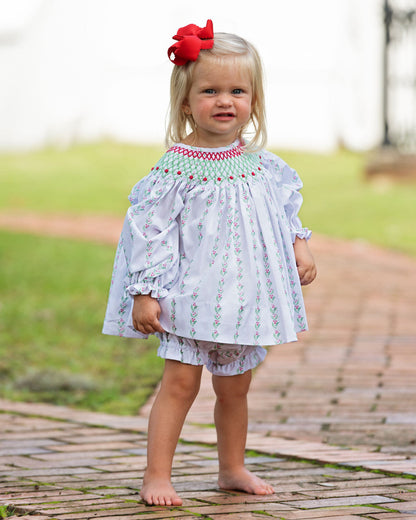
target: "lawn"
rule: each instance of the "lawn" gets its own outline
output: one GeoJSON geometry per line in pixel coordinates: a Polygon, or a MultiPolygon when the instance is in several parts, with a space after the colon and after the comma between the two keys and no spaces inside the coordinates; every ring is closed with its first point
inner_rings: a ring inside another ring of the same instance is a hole
{"type": "MultiPolygon", "coordinates": [[[[149,396],[160,377],[163,363],[156,356],[157,341],[129,340],[101,335],[101,330],[114,254],[114,247],[67,240],[0,232],[0,396],[11,399],[45,401],[122,414],[134,414],[149,396]]],[[[137,147],[110,143],[77,146],[63,151],[53,149],[23,154],[0,155],[0,211],[8,210],[37,211],[44,213],[87,214],[110,214],[122,217],[128,205],[127,196],[133,184],[149,171],[161,153],[161,147],[137,147]]],[[[341,151],[331,155],[322,155],[287,152],[279,153],[285,160],[299,171],[305,184],[302,217],[305,224],[318,233],[339,237],[363,240],[416,255],[416,244],[414,227],[416,186],[375,185],[364,182],[365,155],[341,151]]]]}
{"type": "Polygon", "coordinates": [[[155,147],[143,147],[106,143],[101,143],[74,147],[66,150],[47,149],[29,153],[0,155],[0,178],[2,188],[0,192],[0,208],[9,208],[54,213],[86,213],[119,215],[124,213],[128,203],[127,196],[138,179],[148,173],[161,154],[162,149],[155,147]]]}
{"type": "Polygon", "coordinates": [[[0,290],[1,296],[0,319],[0,396],[14,400],[41,401],[76,406],[113,413],[134,414],[151,394],[161,375],[162,361],[156,356],[157,340],[141,341],[102,335],[101,330],[114,254],[113,248],[71,241],[0,232],[0,290]]]}

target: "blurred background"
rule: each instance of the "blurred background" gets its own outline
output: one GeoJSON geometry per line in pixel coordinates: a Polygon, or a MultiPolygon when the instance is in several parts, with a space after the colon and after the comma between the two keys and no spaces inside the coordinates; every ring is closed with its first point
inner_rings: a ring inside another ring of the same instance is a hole
{"type": "Polygon", "coordinates": [[[130,188],[149,171],[162,152],[172,66],[166,53],[178,28],[192,22],[202,27],[210,17],[216,31],[234,32],[250,40],[259,50],[265,67],[269,141],[267,146],[298,170],[304,182],[302,219],[317,235],[374,244],[415,257],[416,131],[416,0],[266,0],[230,2],[215,0],[206,3],[187,0],[148,2],[133,0],[0,0],[0,253],[0,397],[57,402],[120,413],[134,413],[148,398],[159,378],[162,365],[154,354],[155,342],[130,342],[100,335],[117,236],[127,207],[130,188]]]}
{"type": "MultiPolygon", "coordinates": [[[[16,2],[1,0],[0,5],[0,67],[2,78],[0,85],[0,148],[4,150],[28,149],[47,145],[63,145],[106,138],[136,143],[159,143],[163,141],[171,67],[166,52],[178,27],[191,23],[203,26],[209,17],[214,20],[214,30],[238,33],[256,45],[264,61],[267,89],[269,140],[271,146],[319,151],[331,151],[341,146],[362,151],[377,146],[382,140],[384,13],[382,0],[316,0],[277,1],[259,0],[255,5],[247,0],[242,0],[237,4],[212,0],[206,5],[185,0],[140,3],[136,0],[20,0],[16,2]]],[[[416,112],[415,95],[411,96],[403,91],[400,99],[395,97],[392,112],[399,111],[402,119],[416,112]]],[[[395,60],[396,69],[406,62],[416,64],[415,48],[406,40],[395,60]]],[[[395,0],[396,7],[402,9],[414,8],[414,0],[395,0]]]]}

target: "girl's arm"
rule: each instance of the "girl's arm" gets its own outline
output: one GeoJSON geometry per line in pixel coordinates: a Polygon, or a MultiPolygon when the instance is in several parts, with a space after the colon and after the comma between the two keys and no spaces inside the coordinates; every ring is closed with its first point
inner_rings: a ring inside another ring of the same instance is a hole
{"type": "Polygon", "coordinates": [[[314,259],[309,249],[308,244],[306,239],[301,239],[297,236],[294,243],[294,249],[296,261],[297,266],[301,285],[307,285],[311,283],[316,277],[317,271],[314,259]]]}
{"type": "Polygon", "coordinates": [[[132,313],[133,325],[135,329],[144,334],[151,334],[157,332],[163,333],[164,331],[159,321],[161,310],[158,300],[148,295],[135,295],[132,313]]]}

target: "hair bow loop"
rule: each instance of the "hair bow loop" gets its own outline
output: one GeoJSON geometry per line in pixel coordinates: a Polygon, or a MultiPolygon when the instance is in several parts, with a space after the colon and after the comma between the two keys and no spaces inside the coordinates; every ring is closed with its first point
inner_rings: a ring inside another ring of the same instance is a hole
{"type": "Polygon", "coordinates": [[[196,61],[199,55],[200,49],[210,49],[214,46],[213,24],[211,20],[208,20],[205,27],[201,28],[194,24],[190,24],[179,29],[176,35],[172,38],[178,41],[168,49],[168,57],[174,64],[180,66],[184,65],[189,61],[196,61]]]}

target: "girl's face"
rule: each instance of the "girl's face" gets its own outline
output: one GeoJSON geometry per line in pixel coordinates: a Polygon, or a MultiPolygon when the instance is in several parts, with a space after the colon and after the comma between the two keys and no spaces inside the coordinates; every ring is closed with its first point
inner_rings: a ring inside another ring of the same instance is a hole
{"type": "Polygon", "coordinates": [[[250,119],[252,104],[252,89],[249,74],[232,59],[225,59],[221,62],[206,59],[200,61],[195,65],[192,85],[188,96],[183,105],[185,113],[192,116],[196,126],[196,130],[190,141],[200,147],[225,147],[235,141],[239,134],[241,129],[250,119]]]}

